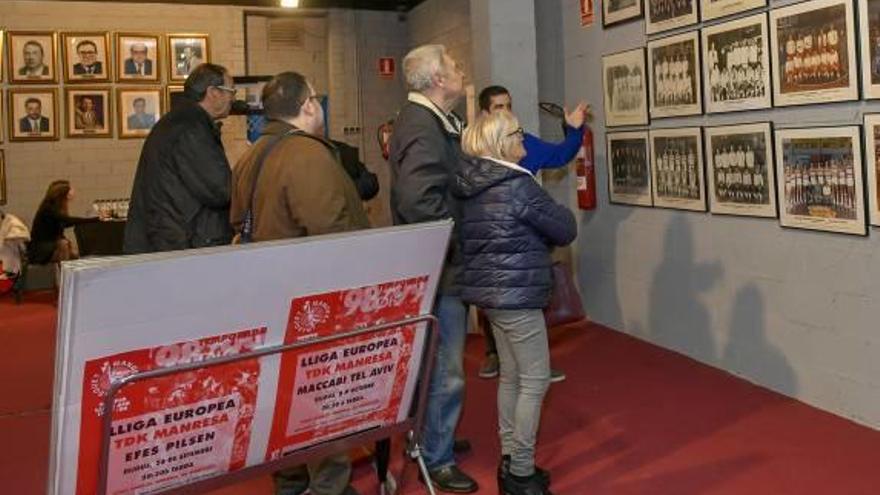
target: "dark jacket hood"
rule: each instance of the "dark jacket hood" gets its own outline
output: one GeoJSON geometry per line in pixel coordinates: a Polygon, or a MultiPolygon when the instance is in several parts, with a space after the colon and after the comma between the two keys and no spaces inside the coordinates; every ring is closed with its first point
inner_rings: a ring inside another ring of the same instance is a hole
{"type": "Polygon", "coordinates": [[[497,184],[528,173],[513,169],[492,160],[484,158],[469,157],[464,159],[452,185],[452,193],[459,198],[470,198],[497,184]]]}

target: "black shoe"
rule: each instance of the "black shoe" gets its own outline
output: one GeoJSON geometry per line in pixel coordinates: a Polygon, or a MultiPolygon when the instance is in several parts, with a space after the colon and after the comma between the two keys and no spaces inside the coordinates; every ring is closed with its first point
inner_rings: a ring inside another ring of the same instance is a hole
{"type": "Polygon", "coordinates": [[[458,454],[466,453],[471,451],[472,447],[470,441],[466,439],[455,439],[453,446],[453,453],[458,454]]]}
{"type": "MultiPolygon", "coordinates": [[[[476,481],[462,471],[455,465],[451,465],[440,469],[429,471],[429,475],[432,485],[440,491],[451,493],[473,493],[477,491],[479,487],[476,481]]],[[[420,474],[420,480],[422,479],[420,474]]]]}
{"type": "Polygon", "coordinates": [[[508,472],[507,476],[499,480],[499,495],[552,495],[548,488],[543,484],[539,474],[537,471],[530,476],[524,478],[512,475],[508,472]]]}
{"type": "MultiPolygon", "coordinates": [[[[503,478],[509,476],[509,467],[511,459],[509,455],[502,455],[497,471],[497,478],[500,486],[503,478]]],[[[539,479],[542,485],[546,488],[550,486],[551,480],[549,471],[548,471],[537,466],[534,466],[535,474],[539,479]]]]}

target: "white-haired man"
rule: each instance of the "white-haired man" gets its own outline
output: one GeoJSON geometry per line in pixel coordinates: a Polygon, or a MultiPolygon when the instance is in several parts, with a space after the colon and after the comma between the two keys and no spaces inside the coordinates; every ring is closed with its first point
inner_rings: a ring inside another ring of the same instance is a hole
{"type": "MultiPolygon", "coordinates": [[[[451,111],[463,94],[463,72],[442,45],[425,45],[412,50],[403,60],[404,73],[410,90],[408,101],[399,113],[390,142],[391,190],[391,209],[394,223],[400,225],[457,217],[458,207],[449,189],[461,157],[460,141],[462,121],[451,111]]],[[[423,453],[432,483],[442,492],[471,493],[478,490],[477,482],[458,468],[453,455],[454,435],[461,411],[464,385],[463,354],[467,324],[467,310],[460,298],[456,278],[462,266],[454,233],[440,281],[434,312],[439,320],[439,348],[431,379],[425,424],[422,433],[423,453]]]]}

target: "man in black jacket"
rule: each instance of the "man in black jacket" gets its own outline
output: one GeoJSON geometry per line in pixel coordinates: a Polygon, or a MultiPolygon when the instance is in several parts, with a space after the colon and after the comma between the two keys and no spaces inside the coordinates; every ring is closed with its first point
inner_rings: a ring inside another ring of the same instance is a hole
{"type": "Polygon", "coordinates": [[[172,110],[157,122],[144,143],[133,186],[124,246],[125,253],[140,253],[195,248],[227,244],[231,241],[232,231],[229,221],[231,171],[222,145],[218,121],[228,116],[235,94],[232,78],[224,67],[212,64],[202,64],[194,70],[186,80],[184,94],[192,103],[172,110]]]}
{"type": "MultiPolygon", "coordinates": [[[[404,58],[403,65],[407,83],[411,90],[407,103],[399,113],[390,142],[391,192],[391,209],[394,223],[398,225],[453,218],[457,218],[458,207],[450,191],[450,185],[461,158],[460,138],[462,127],[461,120],[451,111],[463,93],[463,74],[443,45],[424,45],[413,50],[404,58]]],[[[470,493],[478,490],[477,482],[458,468],[453,455],[454,435],[461,411],[464,387],[463,354],[467,325],[467,309],[460,298],[456,280],[461,264],[457,241],[453,237],[442,274],[434,311],[439,320],[439,348],[431,379],[425,424],[422,434],[423,453],[432,483],[443,492],[470,493]]]]}

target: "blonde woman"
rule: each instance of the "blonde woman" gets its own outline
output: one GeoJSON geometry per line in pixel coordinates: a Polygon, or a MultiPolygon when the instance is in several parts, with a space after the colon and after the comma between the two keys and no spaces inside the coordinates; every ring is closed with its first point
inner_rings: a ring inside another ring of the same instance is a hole
{"type": "Polygon", "coordinates": [[[577,236],[574,215],[568,209],[554,201],[541,187],[530,172],[517,164],[524,157],[523,130],[511,112],[502,111],[483,116],[463,133],[462,147],[465,153],[474,157],[462,166],[456,177],[452,192],[461,200],[460,238],[464,263],[461,279],[462,299],[483,309],[489,320],[498,345],[500,368],[498,395],[499,423],[502,457],[498,472],[499,492],[504,495],[549,495],[549,473],[534,466],[536,432],[539,425],[542,402],[550,380],[549,354],[546,330],[542,309],[548,304],[552,285],[550,249],[570,243],[577,236]]]}

